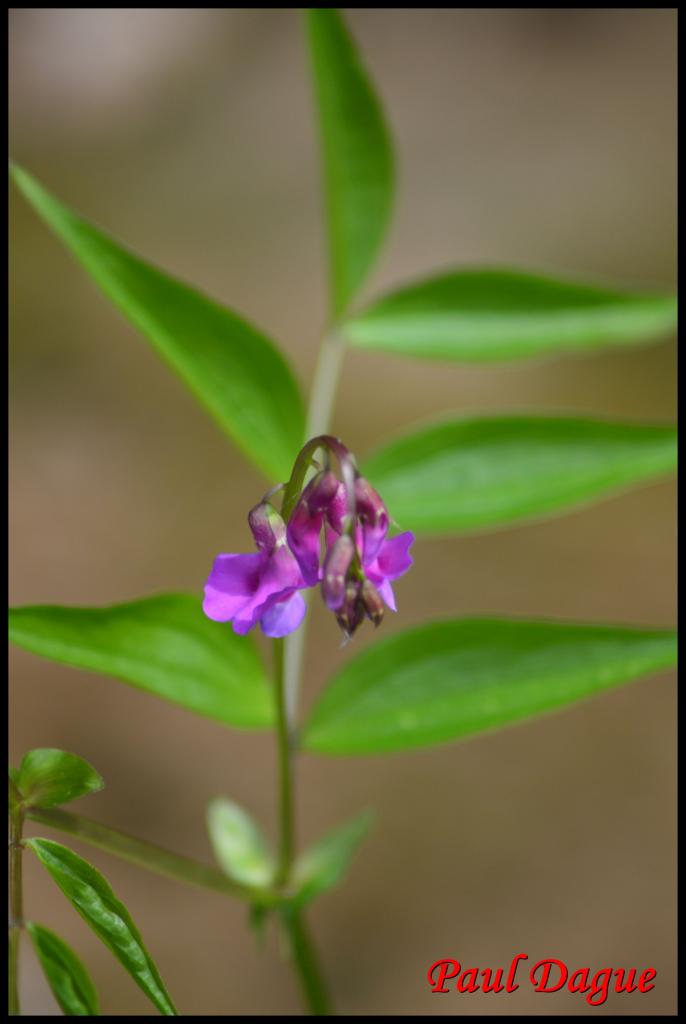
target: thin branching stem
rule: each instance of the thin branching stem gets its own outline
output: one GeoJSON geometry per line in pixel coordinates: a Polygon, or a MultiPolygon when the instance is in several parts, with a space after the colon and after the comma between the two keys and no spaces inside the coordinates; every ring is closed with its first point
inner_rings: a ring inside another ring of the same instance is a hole
{"type": "Polygon", "coordinates": [[[286,712],[284,682],[284,639],[274,639],[274,681],[277,727],[278,786],[279,796],[279,850],[275,883],[277,887],[287,886],[290,878],[293,857],[294,841],[293,797],[293,778],[291,758],[291,744],[286,712]]]}
{"type": "Polygon", "coordinates": [[[219,870],[81,816],[56,808],[44,809],[34,808],[27,811],[27,818],[73,836],[89,844],[154,872],[176,880],[264,906],[274,906],[281,902],[283,895],[275,890],[249,887],[234,882],[219,870]]]}
{"type": "Polygon", "coordinates": [[[20,1015],[19,982],[19,953],[21,933],[23,925],[22,853],[23,809],[18,806],[11,809],[10,817],[10,852],[9,859],[10,889],[9,954],[8,996],[9,1015],[20,1015]]]}
{"type": "MultiPolygon", "coordinates": [[[[279,737],[281,770],[289,772],[289,782],[285,784],[281,775],[281,803],[280,878],[288,880],[285,862],[291,863],[293,854],[293,812],[291,779],[293,738],[296,734],[298,697],[305,650],[306,617],[301,626],[282,641],[275,642],[282,646],[277,653],[277,725],[279,737]],[[285,798],[286,792],[288,801],[288,834],[284,823],[286,819],[285,798]]],[[[320,350],[311,393],[302,461],[296,468],[285,490],[283,511],[286,519],[306,478],[316,441],[328,433],[345,347],[333,331],[325,337],[320,350]]],[[[300,982],[304,1002],[313,1015],[327,1015],[331,1012],[326,986],[313,943],[301,910],[290,905],[281,908],[280,916],[289,944],[292,960],[300,982]]],[[[339,443],[332,437],[334,447],[339,443]]]]}

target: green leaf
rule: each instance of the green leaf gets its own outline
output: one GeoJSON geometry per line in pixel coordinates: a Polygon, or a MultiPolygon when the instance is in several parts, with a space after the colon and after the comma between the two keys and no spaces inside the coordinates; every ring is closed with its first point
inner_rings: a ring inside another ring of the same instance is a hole
{"type": "Polygon", "coordinates": [[[373,814],[365,812],[351,821],[333,830],[301,856],[296,863],[294,871],[294,882],[296,893],[293,902],[298,906],[310,901],[324,891],[338,884],[344,877],[359,845],[368,832],[373,821],[373,814]]]}
{"type": "Polygon", "coordinates": [[[223,871],[237,882],[257,886],[268,885],[272,881],[274,870],[273,860],[261,830],[245,810],[235,803],[225,798],[215,798],[209,804],[207,810],[207,826],[215,857],[223,871]]]}
{"type": "Polygon", "coordinates": [[[341,326],[343,338],[355,346],[382,350],[406,356],[472,362],[504,360],[648,341],[675,330],[677,305],[674,297],[622,292],[510,270],[468,269],[420,282],[383,297],[341,326]]]}
{"type": "Polygon", "coordinates": [[[113,676],[183,707],[224,723],[243,728],[261,728],[270,726],[273,719],[272,698],[262,664],[252,638],[234,635],[229,625],[212,622],[203,615],[200,598],[188,595],[165,595],[103,608],[36,606],[10,609],[10,642],[49,659],[113,676]]]}
{"type": "Polygon", "coordinates": [[[65,803],[89,793],[99,791],[104,785],[102,777],[87,761],[73,754],[52,748],[39,748],[28,752],[23,758],[15,781],[24,798],[26,806],[46,808],[65,803]]]}
{"type": "Polygon", "coordinates": [[[302,401],[292,373],[280,352],[265,336],[232,312],[129,252],[55,199],[26,172],[15,166],[11,169],[15,182],[32,206],[69,248],[109,298],[146,337],[161,356],[172,366],[223,429],[269,478],[280,481],[287,479],[294,459],[302,443],[304,424],[302,401]]]}
{"type": "Polygon", "coordinates": [[[565,705],[605,689],[676,664],[676,637],[674,631],[499,619],[460,619],[432,623],[386,638],[347,663],[332,680],[314,708],[303,738],[304,749],[323,754],[358,755],[395,751],[431,745],[498,728],[565,705]]]}
{"type": "Polygon", "coordinates": [[[603,497],[613,491],[652,480],[676,469],[676,431],[673,427],[616,423],[579,418],[510,416],[489,418],[460,419],[429,425],[390,443],[365,462],[364,472],[383,496],[392,516],[404,527],[424,534],[477,530],[555,513],[603,497]]]}
{"type": "Polygon", "coordinates": [[[394,180],[392,146],[380,106],[340,14],[334,9],[309,9],[306,14],[322,145],[329,241],[329,252],[333,314],[339,317],[362,284],[380,247],[391,213],[394,180]]]}
{"type": "Polygon", "coordinates": [[[65,1015],[99,1016],[97,993],[93,983],[86,969],[80,960],[67,944],[52,931],[34,922],[27,922],[26,926],[47,980],[55,999],[65,1015]]]}
{"type": "Polygon", "coordinates": [[[166,989],[155,964],[145,947],[141,936],[125,906],[118,900],[105,878],[91,865],[72,851],[56,842],[40,838],[31,838],[25,843],[37,856],[67,898],[92,929],[120,962],[136,983],[163,1015],[177,1015],[174,1005],[166,989]]]}

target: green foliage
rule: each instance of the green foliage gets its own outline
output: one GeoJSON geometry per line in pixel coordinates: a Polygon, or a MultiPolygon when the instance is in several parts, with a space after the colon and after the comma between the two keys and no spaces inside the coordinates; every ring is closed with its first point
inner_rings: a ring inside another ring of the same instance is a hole
{"type": "Polygon", "coordinates": [[[674,297],[624,293],[570,281],[563,281],[512,270],[466,269],[413,284],[380,299],[345,323],[342,329],[344,338],[355,346],[382,350],[405,356],[473,362],[504,360],[649,341],[676,328],[677,305],[674,297]]]}
{"type": "Polygon", "coordinates": [[[272,700],[263,667],[252,638],[236,636],[228,625],[211,622],[203,615],[200,598],[187,595],[165,595],[103,608],[85,608],[50,606],[33,606],[11,609],[9,614],[11,642],[49,659],[113,676],[190,710],[233,726],[244,728],[267,728],[273,720],[272,700]]]}
{"type": "Polygon", "coordinates": [[[132,254],[56,200],[25,171],[15,166],[12,171],[15,182],[36,211],[64,242],[105,293],[182,378],[223,429],[270,479],[285,480],[302,441],[304,418],[301,398],[291,371],[280,352],[265,336],[232,312],[132,254]]]}
{"type": "Polygon", "coordinates": [[[26,841],[26,846],[32,850],[70,902],[87,923],[120,962],[136,983],[163,1015],[176,1015],[176,1010],[156,967],[127,909],[117,898],[106,880],[94,867],[61,844],[46,839],[34,838],[26,841]]]}
{"type": "Polygon", "coordinates": [[[394,518],[402,527],[426,534],[477,530],[550,514],[600,498],[617,489],[651,480],[675,470],[677,454],[676,430],[669,426],[625,424],[587,419],[521,416],[461,419],[432,424],[389,443],[365,462],[364,471],[383,497],[394,518]]]}
{"type": "Polygon", "coordinates": [[[34,922],[27,922],[26,927],[54,997],[65,1015],[95,1016],[99,1014],[97,994],[93,983],[86,969],[74,952],[60,937],[45,927],[34,922]]]}
{"type": "MultiPolygon", "coordinates": [[[[673,297],[628,293],[511,270],[467,268],[403,287],[343,319],[374,264],[390,219],[395,185],[392,145],[379,102],[338,10],[305,9],[321,137],[330,270],[331,326],[350,345],[414,357],[471,362],[502,361],[647,342],[674,330],[677,306],[673,297]]],[[[676,663],[676,634],[668,630],[495,619],[463,619],[430,623],[386,638],[346,662],[318,699],[300,738],[304,750],[327,755],[366,755],[424,747],[490,731],[555,709],[676,663]]],[[[521,415],[451,420],[417,428],[372,454],[363,468],[401,527],[427,534],[479,530],[551,514],[674,470],[677,442],[673,427],[608,423],[588,419],[521,415]]],[[[290,365],[271,341],[239,316],[131,253],[55,199],[26,172],[15,166],[11,172],[20,191],[106,294],[176,372],[229,436],[273,482],[286,480],[303,439],[305,416],[290,365]]],[[[42,657],[114,677],[224,724],[261,729],[274,723],[273,697],[254,641],[204,617],[199,597],[172,594],[105,608],[26,607],[10,610],[10,640],[42,657]]],[[[368,812],[335,829],[296,860],[288,891],[271,891],[276,864],[259,827],[237,803],[218,797],[207,808],[207,828],[221,873],[60,811],[41,811],[101,788],[103,780],[86,761],[56,749],[31,750],[9,775],[13,833],[19,836],[23,818],[53,818],[97,844],[108,834],[112,850],[175,877],[252,900],[249,921],[259,943],[274,909],[285,931],[311,1010],[324,1016],[329,1005],[300,908],[342,879],[372,820],[368,812]]],[[[75,908],[164,1016],[177,1011],[128,911],[96,868],[59,843],[36,838],[25,841],[75,908]]],[[[42,925],[26,923],[52,991],[66,1015],[98,1015],[96,991],[80,960],[61,939],[42,925]]],[[[334,370],[322,386],[333,391],[334,370]]]]}
{"type": "Polygon", "coordinates": [[[363,812],[351,821],[334,829],[303,854],[296,863],[294,871],[294,883],[296,894],[292,902],[299,906],[309,902],[321,893],[342,881],[358,847],[367,834],[373,822],[373,813],[363,812]]]}
{"type": "Polygon", "coordinates": [[[311,752],[339,755],[374,754],[432,745],[493,729],[554,709],[676,663],[676,637],[673,631],[496,619],[460,619],[433,623],[385,638],[344,665],[318,699],[304,733],[303,747],[311,752]]]}
{"type": "Polygon", "coordinates": [[[341,16],[335,9],[308,9],[306,14],[322,143],[331,274],[332,310],[335,317],[340,316],[364,281],[380,246],[391,214],[394,176],[392,146],[380,106],[341,16]]]}
{"type": "Polygon", "coordinates": [[[104,785],[102,777],[87,761],[73,754],[52,748],[39,748],[28,752],[24,757],[14,780],[23,797],[23,803],[28,807],[46,808],[65,803],[84,795],[102,789],[104,785]]]}
{"type": "Polygon", "coordinates": [[[216,798],[209,803],[207,810],[207,826],[216,860],[224,872],[236,881],[247,885],[260,886],[268,885],[272,880],[274,872],[274,865],[272,857],[260,828],[243,808],[226,798],[216,798]]]}

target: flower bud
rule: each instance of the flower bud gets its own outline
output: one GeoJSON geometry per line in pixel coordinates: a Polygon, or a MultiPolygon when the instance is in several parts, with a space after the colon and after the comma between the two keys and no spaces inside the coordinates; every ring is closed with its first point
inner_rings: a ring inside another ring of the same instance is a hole
{"type": "Polygon", "coordinates": [[[326,511],[337,494],[339,487],[339,480],[333,472],[326,471],[317,474],[304,490],[302,497],[307,503],[310,512],[317,513],[326,511]]]}
{"type": "Polygon", "coordinates": [[[327,519],[329,524],[337,533],[341,534],[345,531],[346,519],[349,514],[349,506],[347,489],[343,483],[339,482],[336,492],[331,501],[327,510],[327,519]]]}
{"type": "Polygon", "coordinates": [[[385,505],[379,494],[374,490],[366,479],[362,477],[358,477],[355,482],[355,491],[356,513],[363,528],[364,562],[372,561],[376,557],[387,534],[389,525],[389,516],[385,505]]]}
{"type": "Polygon", "coordinates": [[[248,517],[248,522],[258,548],[261,550],[269,552],[273,551],[277,544],[282,543],[286,538],[286,525],[282,518],[269,502],[263,501],[250,510],[248,517]]]}
{"type": "Polygon", "coordinates": [[[337,622],[348,639],[352,636],[364,619],[365,611],[360,598],[360,582],[356,580],[350,580],[346,585],[343,603],[336,615],[337,622]]]}
{"type": "Polygon", "coordinates": [[[336,538],[329,550],[323,566],[322,595],[327,606],[332,610],[340,609],[343,604],[346,593],[346,586],[348,571],[355,554],[355,546],[351,536],[343,535],[336,538]]]}
{"type": "Polygon", "coordinates": [[[379,626],[383,619],[384,615],[384,605],[378,590],[370,580],[365,579],[362,585],[360,593],[360,601],[368,618],[373,622],[375,628],[379,626]]]}

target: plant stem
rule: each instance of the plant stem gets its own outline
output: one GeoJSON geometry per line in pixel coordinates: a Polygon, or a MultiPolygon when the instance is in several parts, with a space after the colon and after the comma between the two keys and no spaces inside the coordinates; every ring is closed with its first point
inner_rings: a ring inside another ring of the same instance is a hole
{"type": "Polygon", "coordinates": [[[306,432],[306,439],[328,432],[345,349],[343,343],[334,330],[330,330],[323,340],[315,370],[308,413],[306,432]]]}
{"type": "MultiPolygon", "coordinates": [[[[277,888],[288,888],[292,867],[294,843],[292,762],[291,739],[286,711],[284,683],[284,644],[282,639],[275,639],[274,644],[274,681],[276,693],[278,758],[279,766],[279,854],[275,882],[277,888]]],[[[278,909],[289,941],[290,951],[298,976],[305,1004],[313,1015],[327,1015],[330,1011],[324,982],[310,937],[299,909],[291,905],[285,904],[278,909]]]]}
{"type": "MultiPolygon", "coordinates": [[[[277,884],[287,882],[293,854],[291,767],[291,751],[296,729],[298,696],[304,656],[307,615],[300,627],[288,636],[285,641],[277,640],[275,644],[275,681],[277,693],[277,719],[280,771],[280,852],[277,884]]],[[[288,937],[293,961],[297,971],[305,1004],[313,1015],[328,1015],[331,1011],[324,981],[310,936],[300,910],[291,906],[283,906],[280,910],[281,919],[288,937]]],[[[343,343],[331,330],[323,339],[313,381],[304,442],[328,432],[344,351],[343,343]]],[[[307,591],[303,596],[309,601],[307,591]]]]}
{"type": "Polygon", "coordinates": [[[20,937],[23,926],[22,858],[23,808],[17,807],[11,811],[10,820],[10,918],[9,941],[9,975],[8,979],[9,997],[9,1015],[20,1015],[19,985],[18,979],[20,937]]]}
{"type": "Polygon", "coordinates": [[[313,1015],[327,1015],[331,1013],[329,998],[313,944],[306,925],[299,909],[291,906],[283,906],[280,912],[282,922],[289,939],[290,950],[297,969],[304,1001],[313,1015]]]}
{"type": "Polygon", "coordinates": [[[278,889],[288,885],[292,865],[294,838],[293,815],[293,797],[291,751],[291,741],[286,709],[284,681],[284,639],[274,639],[274,679],[277,720],[278,769],[279,785],[279,852],[275,883],[278,889]]]}
{"type": "MultiPolygon", "coordinates": [[[[317,435],[328,433],[345,349],[344,344],[332,328],[325,336],[320,349],[313,380],[304,442],[317,435]]],[[[300,627],[285,639],[285,700],[290,734],[294,733],[298,699],[304,657],[306,632],[308,616],[306,615],[300,627]]],[[[309,603],[309,592],[305,590],[304,599],[309,603]]]]}
{"type": "Polygon", "coordinates": [[[83,817],[56,808],[48,809],[33,808],[27,811],[27,818],[79,838],[83,841],[145,868],[179,881],[265,906],[275,906],[282,900],[282,895],[274,890],[254,888],[237,884],[218,870],[83,817]]]}

